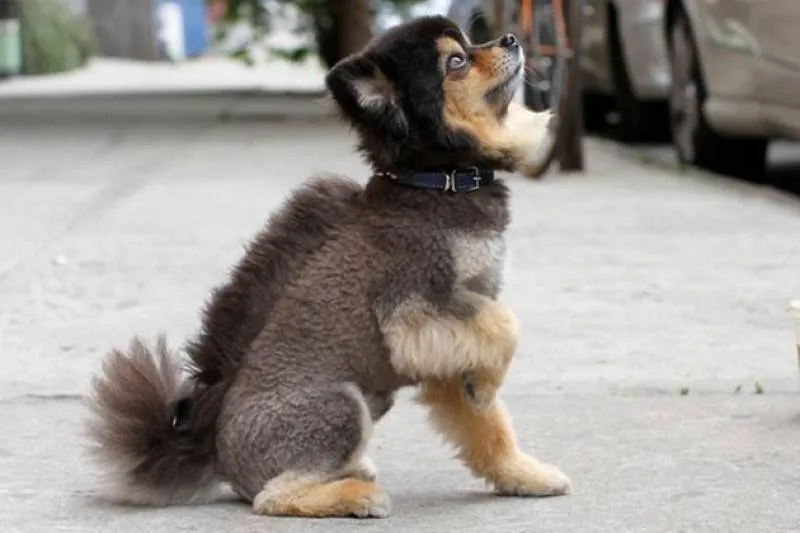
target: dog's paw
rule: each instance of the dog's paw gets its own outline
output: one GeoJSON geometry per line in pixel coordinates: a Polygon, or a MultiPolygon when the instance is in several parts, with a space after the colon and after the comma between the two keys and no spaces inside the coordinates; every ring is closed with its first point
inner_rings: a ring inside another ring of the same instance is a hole
{"type": "Polygon", "coordinates": [[[354,507],[352,515],[358,518],[387,518],[391,512],[391,500],[382,490],[377,489],[369,495],[364,495],[361,499],[357,501],[354,507]]]}
{"type": "Polygon", "coordinates": [[[547,166],[553,155],[556,148],[558,125],[558,116],[549,112],[545,112],[545,116],[536,119],[541,133],[534,135],[531,141],[529,149],[522,157],[520,167],[520,172],[524,175],[531,177],[539,175],[544,167],[547,166]],[[540,129],[542,120],[546,123],[544,130],[540,129]]]}
{"type": "Polygon", "coordinates": [[[520,452],[514,459],[504,466],[501,472],[494,481],[496,491],[500,494],[510,496],[536,496],[541,497],[562,495],[571,493],[571,481],[561,470],[554,466],[540,462],[534,458],[520,452]]]}
{"type": "Polygon", "coordinates": [[[477,411],[482,412],[489,410],[494,405],[497,392],[501,384],[495,380],[487,379],[488,376],[472,371],[462,373],[461,380],[462,391],[466,399],[477,411]]]}
{"type": "Polygon", "coordinates": [[[537,175],[543,166],[547,165],[555,149],[556,144],[559,119],[557,115],[550,110],[534,112],[521,104],[510,108],[505,124],[506,132],[515,139],[516,152],[516,170],[526,175],[531,176],[537,175]]]}

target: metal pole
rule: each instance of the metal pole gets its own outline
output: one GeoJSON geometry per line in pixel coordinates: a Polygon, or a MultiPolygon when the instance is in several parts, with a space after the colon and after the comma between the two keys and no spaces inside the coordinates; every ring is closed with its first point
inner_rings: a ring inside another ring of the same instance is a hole
{"type": "Polygon", "coordinates": [[[571,0],[564,3],[567,25],[567,31],[571,54],[568,59],[567,76],[567,92],[560,115],[563,121],[559,127],[558,156],[561,171],[576,171],[581,172],[585,170],[583,147],[583,124],[582,91],[580,60],[584,0],[571,0]]]}

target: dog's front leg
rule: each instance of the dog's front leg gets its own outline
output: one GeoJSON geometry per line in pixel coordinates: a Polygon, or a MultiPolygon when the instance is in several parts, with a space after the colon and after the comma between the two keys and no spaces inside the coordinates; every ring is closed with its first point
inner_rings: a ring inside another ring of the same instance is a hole
{"type": "Polygon", "coordinates": [[[391,355],[392,364],[398,373],[420,381],[428,379],[454,379],[462,384],[462,391],[477,409],[484,410],[491,406],[496,393],[502,383],[517,346],[517,321],[515,316],[503,303],[475,293],[463,293],[458,296],[461,311],[452,313],[434,309],[421,299],[412,299],[397,308],[383,323],[382,327],[391,355]]]}
{"type": "Polygon", "coordinates": [[[491,408],[485,411],[477,411],[468,403],[461,391],[461,383],[458,379],[430,380],[421,383],[418,401],[431,409],[429,418],[435,429],[457,448],[458,456],[474,475],[493,484],[497,492],[508,495],[527,496],[547,496],[564,494],[570,492],[570,479],[556,467],[545,464],[520,450],[507,410],[501,399],[497,398],[491,408]]]}

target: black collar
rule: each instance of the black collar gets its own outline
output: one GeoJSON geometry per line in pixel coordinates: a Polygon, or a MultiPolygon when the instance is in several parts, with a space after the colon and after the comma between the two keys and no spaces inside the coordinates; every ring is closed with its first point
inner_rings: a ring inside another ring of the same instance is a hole
{"type": "Polygon", "coordinates": [[[475,191],[482,187],[493,183],[495,179],[493,170],[479,170],[476,166],[471,168],[446,171],[399,171],[395,172],[377,171],[376,175],[388,178],[395,183],[409,187],[440,190],[446,192],[468,192],[475,191]]]}

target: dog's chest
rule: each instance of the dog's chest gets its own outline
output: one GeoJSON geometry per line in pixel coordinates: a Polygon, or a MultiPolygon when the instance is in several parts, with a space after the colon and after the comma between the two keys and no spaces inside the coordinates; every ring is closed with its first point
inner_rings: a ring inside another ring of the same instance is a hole
{"type": "Polygon", "coordinates": [[[494,285],[500,281],[504,264],[505,254],[505,242],[502,232],[483,232],[479,234],[458,233],[453,235],[451,239],[452,253],[456,278],[456,283],[469,283],[476,280],[494,285]]]}

